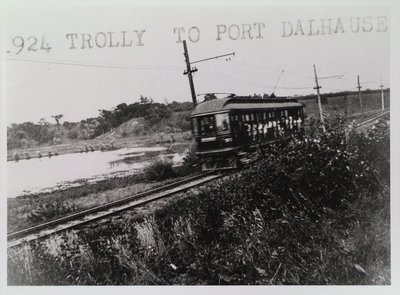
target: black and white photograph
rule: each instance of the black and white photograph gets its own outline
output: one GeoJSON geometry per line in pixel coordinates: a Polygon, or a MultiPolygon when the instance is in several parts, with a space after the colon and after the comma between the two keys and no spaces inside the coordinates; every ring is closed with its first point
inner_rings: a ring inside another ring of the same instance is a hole
{"type": "Polygon", "coordinates": [[[250,286],[235,292],[270,291],[310,293],[294,287],[375,287],[374,292],[392,294],[399,290],[395,243],[399,236],[398,185],[394,142],[398,133],[395,104],[399,104],[398,77],[393,67],[398,66],[398,19],[397,1],[343,2],[326,1],[300,2],[265,2],[255,1],[170,3],[133,1],[21,1],[2,2],[1,75],[1,161],[2,237],[2,287],[13,294],[30,292],[32,286],[42,286],[36,292],[51,286],[130,286],[126,293],[137,292],[148,286],[213,287],[215,293],[234,292],[233,286],[250,286]]]}

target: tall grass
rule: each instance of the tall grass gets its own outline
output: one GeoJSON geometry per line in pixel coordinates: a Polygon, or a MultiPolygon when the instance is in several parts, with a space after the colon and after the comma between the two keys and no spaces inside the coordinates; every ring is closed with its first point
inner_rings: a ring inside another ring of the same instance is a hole
{"type": "Polygon", "coordinates": [[[77,188],[71,188],[66,190],[13,199],[8,199],[8,232],[14,231],[55,219],[109,202],[117,200],[160,186],[167,184],[176,180],[171,178],[157,182],[146,180],[141,176],[130,176],[128,177],[111,179],[95,184],[90,184],[77,188]]]}

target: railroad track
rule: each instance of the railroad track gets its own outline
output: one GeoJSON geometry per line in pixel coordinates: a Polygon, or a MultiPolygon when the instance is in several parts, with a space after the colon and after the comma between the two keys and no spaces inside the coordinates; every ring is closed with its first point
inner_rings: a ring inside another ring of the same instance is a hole
{"type": "MultiPolygon", "coordinates": [[[[189,189],[203,184],[210,181],[221,177],[221,174],[213,174],[213,172],[203,173],[160,187],[144,192],[119,200],[102,205],[61,218],[18,231],[7,235],[8,244],[8,248],[14,247],[24,243],[51,235],[59,232],[78,227],[85,224],[113,215],[122,211],[132,209],[162,198],[166,198],[178,193],[183,192],[189,189]]],[[[355,129],[364,126],[385,115],[389,114],[389,110],[379,112],[364,119],[356,124],[355,129]]]]}
{"type": "Polygon", "coordinates": [[[390,113],[390,110],[386,110],[378,113],[372,114],[374,115],[369,116],[361,121],[357,123],[355,127],[358,128],[366,125],[374,121],[379,118],[384,116],[390,113]]]}
{"type": "Polygon", "coordinates": [[[221,174],[215,174],[212,172],[203,173],[160,187],[144,192],[119,200],[102,205],[57,219],[52,221],[41,224],[15,232],[11,233],[7,235],[8,244],[8,248],[12,248],[21,244],[27,242],[48,236],[59,232],[78,227],[91,222],[111,216],[122,211],[132,209],[162,198],[166,198],[178,193],[184,192],[191,188],[198,186],[224,176],[221,174]]]}

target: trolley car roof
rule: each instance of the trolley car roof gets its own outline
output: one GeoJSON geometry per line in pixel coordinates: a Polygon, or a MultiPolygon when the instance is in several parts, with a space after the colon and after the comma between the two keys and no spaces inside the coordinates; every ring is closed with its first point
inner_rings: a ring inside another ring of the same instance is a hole
{"type": "Polygon", "coordinates": [[[254,110],[269,109],[278,109],[295,108],[302,107],[302,104],[297,102],[293,99],[277,98],[279,99],[263,99],[244,97],[228,97],[226,98],[215,99],[198,104],[192,113],[191,117],[216,113],[232,110],[239,110],[250,109],[254,110]]]}

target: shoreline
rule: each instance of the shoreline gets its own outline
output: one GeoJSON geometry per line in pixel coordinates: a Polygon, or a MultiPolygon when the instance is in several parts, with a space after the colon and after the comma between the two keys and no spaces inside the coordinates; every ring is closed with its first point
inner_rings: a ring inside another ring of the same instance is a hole
{"type": "MultiPolygon", "coordinates": [[[[7,199],[28,198],[44,194],[60,192],[70,189],[98,183],[104,180],[128,177],[134,175],[139,174],[147,165],[151,164],[152,160],[156,158],[173,160],[173,166],[177,167],[182,164],[179,159],[191,146],[186,143],[178,143],[170,149],[164,146],[140,147],[132,147],[139,150],[135,152],[129,152],[129,148],[125,148],[125,147],[111,151],[104,151],[104,153],[119,151],[122,151],[118,158],[112,159],[107,163],[112,167],[122,165],[121,168],[112,168],[104,170],[102,173],[78,177],[75,179],[68,178],[60,179],[56,183],[40,184],[35,183],[34,187],[29,181],[23,190],[18,189],[11,191],[7,194],[7,199]],[[146,151],[141,151],[141,149],[146,149],[146,151]],[[129,153],[123,153],[123,151],[127,151],[129,153]]],[[[95,157],[103,157],[102,153],[95,157]]],[[[101,153],[97,149],[96,153],[101,153]]],[[[37,162],[42,160],[36,159],[37,162]]],[[[51,161],[49,158],[47,161],[51,161]]],[[[11,163],[15,165],[19,164],[11,163]]]]}
{"type": "MultiPolygon", "coordinates": [[[[123,148],[138,147],[145,147],[146,145],[171,147],[172,143],[169,141],[158,142],[155,138],[155,136],[142,136],[144,137],[134,138],[129,137],[112,140],[96,139],[53,145],[47,145],[25,148],[11,149],[7,149],[7,162],[14,161],[29,160],[35,158],[55,157],[60,155],[78,153],[89,153],[93,151],[105,151],[118,150],[123,148]],[[18,154],[18,160],[15,159],[15,154],[18,154]],[[25,156],[28,152],[29,157],[25,156]],[[41,156],[38,156],[40,152],[41,156]],[[49,156],[50,151],[51,155],[49,156]]],[[[176,146],[189,143],[191,141],[187,139],[188,132],[174,133],[176,141],[173,145],[176,146]]]]}

